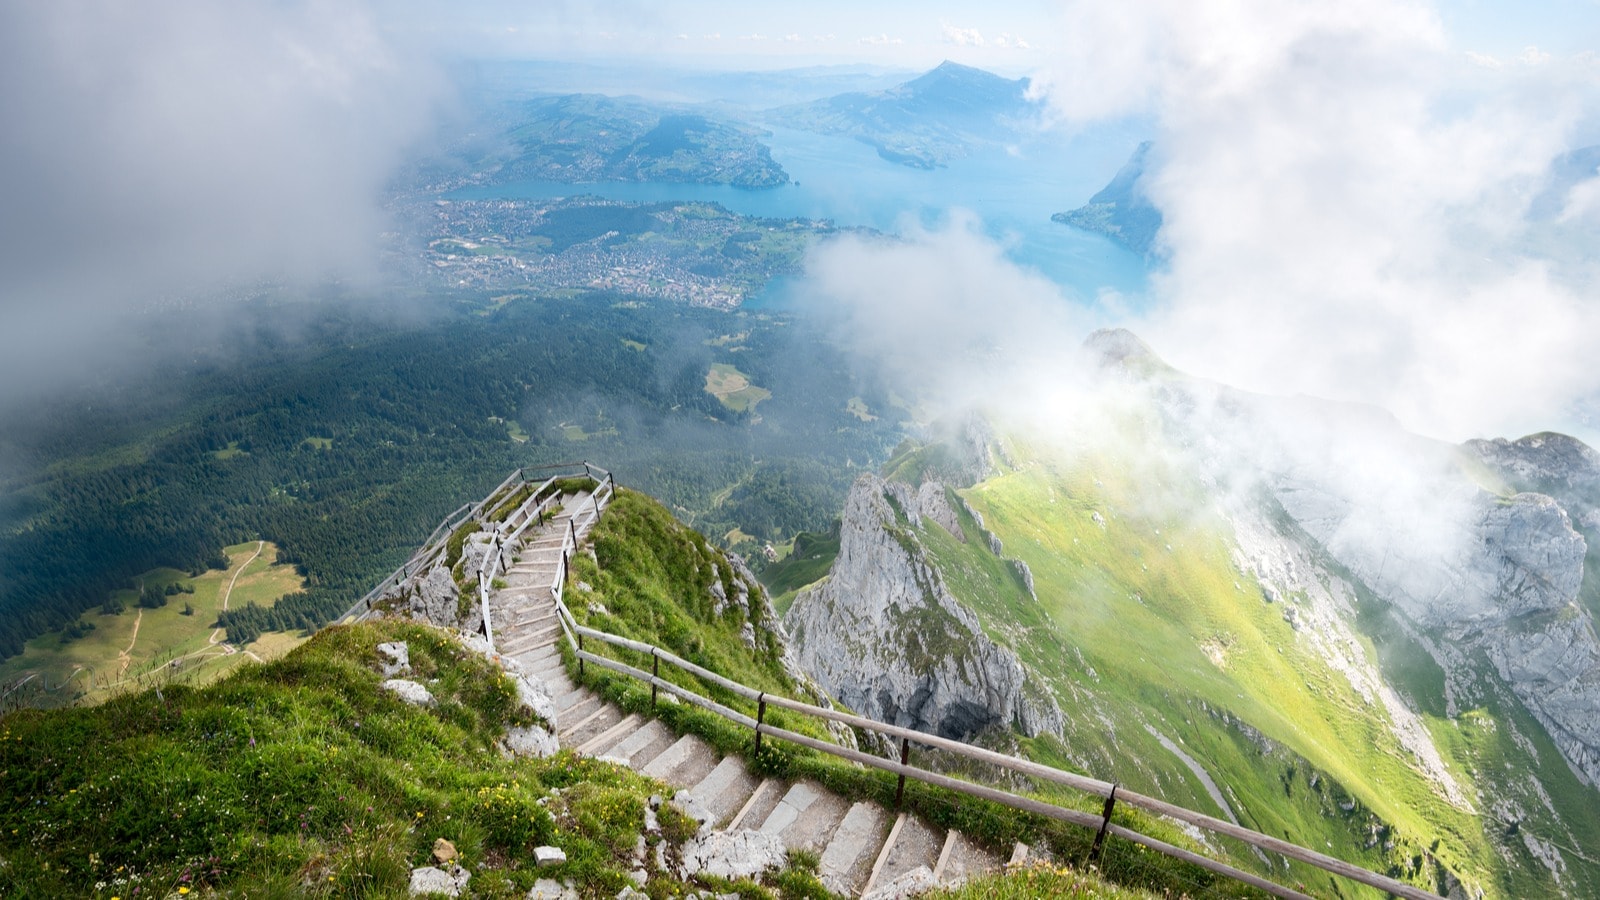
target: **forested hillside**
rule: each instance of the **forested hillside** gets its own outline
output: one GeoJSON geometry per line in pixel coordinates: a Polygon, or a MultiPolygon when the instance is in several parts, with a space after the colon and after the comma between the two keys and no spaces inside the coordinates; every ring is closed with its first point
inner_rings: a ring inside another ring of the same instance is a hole
{"type": "Polygon", "coordinates": [[[607,293],[496,304],[476,295],[418,318],[379,320],[333,304],[255,309],[237,360],[205,355],[119,392],[90,392],[9,416],[16,423],[0,447],[6,475],[0,504],[0,658],[16,654],[29,637],[66,625],[136,573],[161,565],[201,568],[225,545],[259,536],[274,541],[308,579],[308,589],[279,603],[280,617],[302,627],[318,624],[338,612],[402,559],[461,498],[481,495],[515,466],[582,457],[607,460],[624,482],[655,493],[708,534],[739,528],[766,540],[825,526],[855,467],[881,459],[897,431],[896,413],[882,394],[826,362],[834,352],[820,333],[782,317],[651,306],[607,293]],[[773,394],[758,409],[737,411],[706,390],[707,372],[713,363],[728,363],[773,394]],[[859,396],[881,417],[865,422],[846,409],[859,396]],[[292,331],[276,319],[307,319],[292,331]]]}

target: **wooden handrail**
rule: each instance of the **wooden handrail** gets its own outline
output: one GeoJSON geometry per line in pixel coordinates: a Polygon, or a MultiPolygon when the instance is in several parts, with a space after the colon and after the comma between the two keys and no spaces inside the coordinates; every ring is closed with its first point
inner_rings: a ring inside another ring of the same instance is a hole
{"type": "MultiPolygon", "coordinates": [[[[645,671],[580,649],[571,633],[567,636],[578,658],[634,678],[763,734],[862,764],[1000,804],[1093,829],[1108,825],[1108,832],[1285,898],[1305,898],[1304,894],[1220,862],[1108,822],[1096,816],[910,766],[767,725],[645,671]]],[[[1110,797],[1113,784],[930,734],[759,691],[719,675],[653,645],[577,624],[573,618],[573,633],[664,661],[747,700],[904,739],[1101,797],[1110,797]]],[[[1235,824],[1119,787],[1115,788],[1117,802],[1194,825],[1411,900],[1428,900],[1438,895],[1332,857],[1235,824]]],[[[571,613],[558,598],[558,614],[570,618],[571,613]]]]}
{"type": "MultiPolygon", "coordinates": [[[[569,515],[561,546],[561,562],[550,586],[562,632],[580,665],[590,663],[632,678],[753,731],[758,742],[765,735],[883,771],[1012,808],[1117,836],[1288,900],[1308,900],[1307,895],[1219,861],[1164,842],[1110,821],[1110,803],[1102,817],[840,746],[768,724],[650,672],[583,649],[584,637],[652,658],[654,668],[664,661],[707,683],[749,701],[884,734],[1096,796],[1205,829],[1411,900],[1426,900],[1437,896],[1411,885],[1257,831],[1102,781],[946,738],[763,692],[732,680],[646,642],[626,638],[580,624],[564,601],[569,555],[578,549],[580,515],[569,515]]],[[[595,522],[616,491],[611,474],[586,462],[579,463],[599,484],[591,494],[592,506],[581,519],[585,529],[595,522]]],[[[485,602],[485,630],[490,616],[485,602]]]]}

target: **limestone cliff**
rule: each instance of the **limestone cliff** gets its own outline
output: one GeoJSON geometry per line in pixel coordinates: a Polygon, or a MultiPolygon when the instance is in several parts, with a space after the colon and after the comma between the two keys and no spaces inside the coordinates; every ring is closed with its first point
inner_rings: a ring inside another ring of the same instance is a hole
{"type": "MultiPolygon", "coordinates": [[[[1445,672],[1451,712],[1475,702],[1475,658],[1487,661],[1501,681],[1548,732],[1569,764],[1590,784],[1600,785],[1600,636],[1581,596],[1588,543],[1576,525],[1600,526],[1600,454],[1573,438],[1545,433],[1514,441],[1472,441],[1460,448],[1411,435],[1382,410],[1303,398],[1271,398],[1167,373],[1146,386],[1162,417],[1165,436],[1173,445],[1188,448],[1216,490],[1238,494],[1260,491],[1312,542],[1344,570],[1343,574],[1392,606],[1445,672]],[[1478,485],[1463,468],[1462,454],[1503,479],[1510,489],[1495,494],[1478,485]]],[[[1109,377],[1138,382],[1143,375],[1124,361],[1144,346],[1131,336],[1107,333],[1090,339],[1109,377]]]]}
{"type": "Polygon", "coordinates": [[[840,702],[871,718],[954,738],[967,737],[992,728],[1015,728],[1028,736],[1060,732],[1063,720],[1054,700],[1032,682],[1017,656],[985,635],[975,615],[953,597],[916,536],[920,527],[943,527],[957,535],[961,530],[941,484],[927,482],[917,489],[868,474],[855,480],[842,516],[840,553],[828,578],[799,594],[785,619],[800,666],[840,702]]]}

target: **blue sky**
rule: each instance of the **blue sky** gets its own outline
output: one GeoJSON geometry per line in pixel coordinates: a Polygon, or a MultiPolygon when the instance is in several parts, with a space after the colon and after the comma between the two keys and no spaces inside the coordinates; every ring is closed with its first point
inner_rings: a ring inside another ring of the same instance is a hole
{"type": "MultiPolygon", "coordinates": [[[[829,0],[783,3],[695,2],[643,3],[612,0],[578,3],[522,3],[487,0],[454,7],[445,15],[436,4],[416,5],[401,12],[379,9],[379,16],[393,27],[445,45],[455,55],[669,61],[688,66],[758,68],[854,63],[903,68],[926,68],[946,58],[1011,74],[1025,74],[1059,49],[1072,25],[1058,2],[989,3],[829,0]]],[[[1431,5],[1441,19],[1451,49],[1507,61],[1533,49],[1563,57],[1600,50],[1600,0],[1535,0],[1523,3],[1483,0],[1445,0],[1431,5]]]]}

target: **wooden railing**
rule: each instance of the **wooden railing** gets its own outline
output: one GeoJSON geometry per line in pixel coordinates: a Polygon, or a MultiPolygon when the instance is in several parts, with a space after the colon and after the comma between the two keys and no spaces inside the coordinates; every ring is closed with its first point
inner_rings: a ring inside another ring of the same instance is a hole
{"type": "MultiPolygon", "coordinates": [[[[549,490],[563,476],[553,475],[536,489],[504,522],[510,522],[521,516],[521,522],[507,535],[499,528],[491,541],[487,557],[488,564],[479,571],[478,587],[484,634],[492,654],[494,650],[493,630],[489,596],[493,580],[510,567],[505,558],[506,549],[514,545],[528,527],[535,523],[543,524],[547,509],[563,496],[562,492],[549,490]]],[[[580,534],[592,527],[614,494],[614,480],[609,472],[586,462],[581,463],[584,475],[597,483],[583,507],[569,514],[560,554],[560,561],[551,586],[551,591],[559,610],[566,610],[562,597],[571,556],[579,546],[580,534]]],[[[558,616],[564,628],[565,620],[558,616]]]]}
{"type": "MultiPolygon", "coordinates": [[[[510,489],[514,490],[530,483],[529,474],[555,472],[535,492],[530,502],[559,478],[584,476],[594,478],[597,472],[609,481],[609,473],[583,460],[532,467],[518,468],[476,504],[464,504],[443,519],[417,551],[404,563],[353,604],[336,622],[342,625],[358,621],[370,614],[372,603],[386,591],[430,567],[444,550],[450,534],[471,519],[481,519],[490,503],[504,495],[510,489]]],[[[527,507],[526,503],[509,517],[508,521],[527,507]]]]}
{"type": "MultiPolygon", "coordinates": [[[[775,738],[898,776],[897,804],[908,778],[994,803],[1095,831],[1090,861],[1097,859],[1108,835],[1121,838],[1286,899],[1309,900],[1308,895],[1212,858],[1170,844],[1111,821],[1115,807],[1120,804],[1195,826],[1410,900],[1427,900],[1438,896],[1389,877],[1260,832],[1106,782],[933,735],[818,706],[748,687],[686,660],[667,650],[579,624],[563,600],[571,558],[581,545],[581,537],[598,519],[615,494],[614,478],[607,471],[583,461],[514,472],[497,490],[463,517],[459,509],[435,530],[430,545],[451,532],[519,478],[527,485],[526,471],[566,470],[592,478],[597,485],[581,509],[572,512],[563,531],[560,560],[550,586],[562,631],[582,673],[590,663],[651,685],[653,703],[660,690],[752,731],[757,752],[763,737],[775,738]],[[1000,768],[1039,781],[1074,789],[1104,800],[1100,816],[909,765],[908,752],[913,743],[1000,768]],[[766,723],[766,710],[770,707],[883,734],[900,742],[899,762],[830,743],[766,723]],[[755,718],[659,676],[662,662],[756,704],[755,718]],[[650,657],[651,672],[586,650],[585,638],[650,657]]],[[[499,528],[491,544],[490,564],[480,575],[479,587],[485,634],[493,647],[488,596],[493,579],[508,567],[503,554],[533,522],[542,523],[549,504],[561,495],[548,489],[563,476],[557,474],[542,483],[505,521],[521,521],[504,535],[499,528]]],[[[431,559],[443,546],[439,544],[421,549],[412,560],[431,559]]],[[[391,584],[413,563],[409,562],[379,586],[391,584]]],[[[379,593],[376,588],[347,617],[379,593]]]]}
{"type": "MultiPolygon", "coordinates": [[[[1111,821],[1117,803],[1202,828],[1409,900],[1426,900],[1439,896],[1412,885],[1295,844],[1110,783],[929,734],[763,692],[731,680],[658,647],[582,625],[571,614],[562,597],[569,557],[577,547],[580,528],[570,526],[552,588],[560,625],[582,671],[590,663],[651,685],[653,704],[660,690],[753,731],[755,751],[759,752],[763,736],[779,739],[898,776],[897,804],[908,778],[994,803],[1094,830],[1090,861],[1097,861],[1107,836],[1115,836],[1257,888],[1277,897],[1308,900],[1308,895],[1220,861],[1162,841],[1111,821]],[[1103,799],[1102,814],[1095,815],[909,765],[908,752],[913,743],[1011,771],[1035,780],[1068,787],[1103,799]],[[771,707],[875,732],[900,741],[899,762],[830,743],[765,723],[766,710],[771,707]],[[754,718],[659,676],[662,662],[756,704],[757,714],[754,718]],[[651,658],[651,672],[585,650],[585,637],[651,658]]],[[[592,516],[596,520],[604,506],[597,487],[592,516]]],[[[611,489],[609,474],[602,488],[611,489]]]]}

